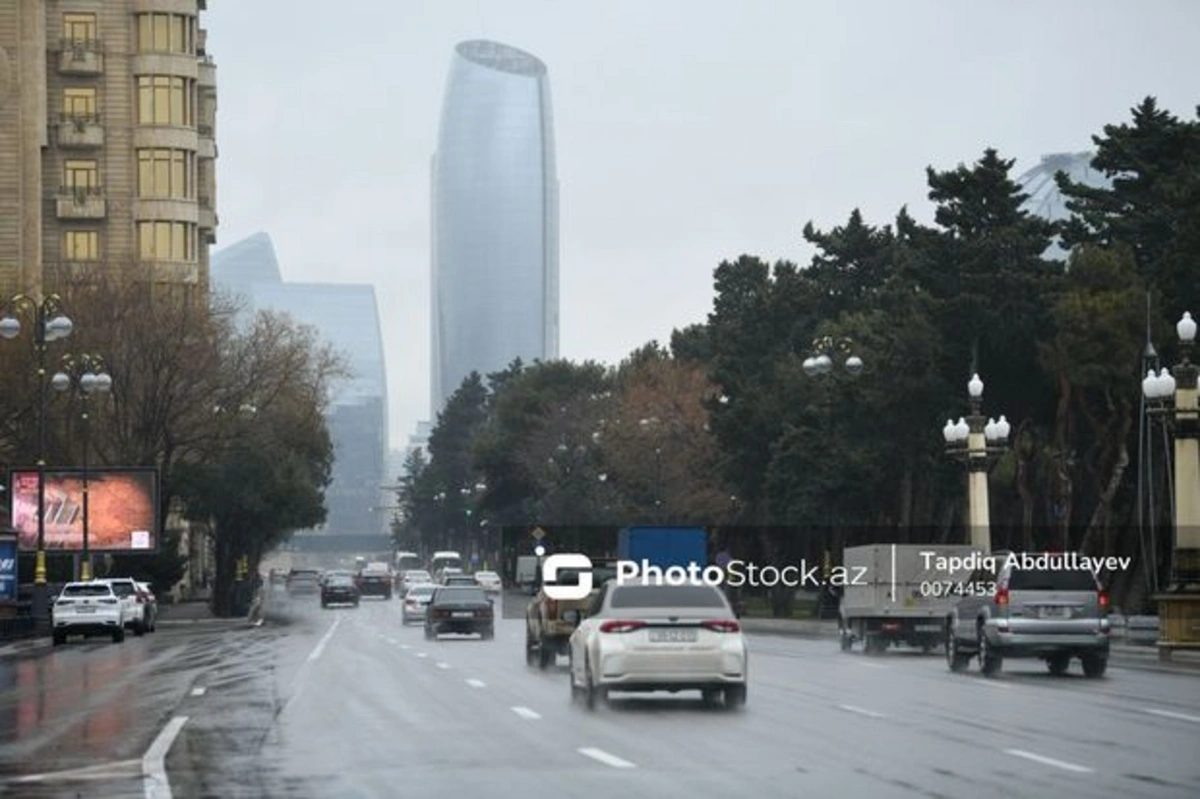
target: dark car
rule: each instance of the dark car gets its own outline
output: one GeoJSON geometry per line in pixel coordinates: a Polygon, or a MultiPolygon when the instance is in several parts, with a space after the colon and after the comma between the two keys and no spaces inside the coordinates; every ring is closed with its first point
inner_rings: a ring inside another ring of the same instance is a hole
{"type": "Polygon", "coordinates": [[[386,571],[377,571],[365,570],[360,572],[357,582],[359,592],[361,596],[378,596],[389,600],[393,597],[394,583],[393,575],[386,571]]]}
{"type": "Polygon", "coordinates": [[[351,604],[358,607],[360,599],[360,594],[353,578],[347,575],[335,574],[326,578],[322,584],[321,591],[321,604],[323,608],[333,604],[351,604]]]}
{"type": "Polygon", "coordinates": [[[494,638],[494,606],[480,587],[454,586],[450,587],[440,587],[435,591],[426,611],[425,628],[425,638],[432,639],[447,633],[470,634],[479,633],[484,640],[494,638]]]}

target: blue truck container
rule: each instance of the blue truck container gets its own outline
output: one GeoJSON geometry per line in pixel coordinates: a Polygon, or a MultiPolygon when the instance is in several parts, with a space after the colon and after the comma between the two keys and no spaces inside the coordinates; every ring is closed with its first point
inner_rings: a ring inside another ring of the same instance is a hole
{"type": "Polygon", "coordinates": [[[701,567],[708,565],[708,533],[703,527],[639,527],[622,528],[619,534],[618,559],[639,562],[646,560],[651,565],[663,568],[674,566],[686,567],[694,562],[701,567]]]}

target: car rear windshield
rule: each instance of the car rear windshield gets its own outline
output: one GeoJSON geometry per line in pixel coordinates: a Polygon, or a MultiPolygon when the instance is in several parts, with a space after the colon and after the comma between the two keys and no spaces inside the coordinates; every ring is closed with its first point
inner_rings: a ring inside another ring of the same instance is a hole
{"type": "Polygon", "coordinates": [[[673,586],[622,586],[614,588],[610,604],[614,608],[725,608],[723,598],[715,588],[707,585],[687,585],[673,586]]]}
{"type": "Polygon", "coordinates": [[[1097,591],[1097,585],[1091,573],[1082,569],[1044,570],[1035,570],[1014,569],[1009,577],[1008,588],[1013,591],[1097,591]]]}
{"type": "Polygon", "coordinates": [[[94,585],[70,585],[65,587],[63,591],[63,596],[78,597],[111,596],[112,592],[108,585],[101,584],[94,585]]]}
{"type": "Polygon", "coordinates": [[[335,575],[327,578],[327,585],[334,587],[344,587],[353,586],[353,581],[350,577],[342,575],[335,575]]]}
{"type": "Polygon", "coordinates": [[[409,591],[410,595],[417,596],[430,596],[436,589],[432,586],[415,586],[409,591]]]}
{"type": "Polygon", "coordinates": [[[114,594],[120,597],[125,597],[135,594],[136,590],[132,583],[117,582],[112,583],[112,590],[114,594]]]}
{"type": "Polygon", "coordinates": [[[485,596],[481,589],[468,587],[440,588],[435,597],[436,603],[451,603],[488,602],[485,596]]]}

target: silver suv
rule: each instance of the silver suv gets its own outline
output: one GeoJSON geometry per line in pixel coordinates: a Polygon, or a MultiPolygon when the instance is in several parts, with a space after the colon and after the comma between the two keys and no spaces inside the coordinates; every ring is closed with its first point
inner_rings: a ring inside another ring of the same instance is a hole
{"type": "Polygon", "coordinates": [[[1074,566],[1072,553],[1001,553],[993,555],[996,575],[984,568],[971,576],[970,585],[991,587],[961,598],[948,618],[946,629],[946,654],[950,671],[959,672],[967,668],[973,657],[977,657],[983,674],[991,677],[1000,673],[1004,657],[1043,659],[1052,674],[1059,675],[1066,673],[1073,657],[1080,659],[1085,676],[1097,679],[1105,674],[1110,648],[1107,594],[1092,572],[1074,566]],[[1042,559],[1041,568],[1021,568],[1022,558],[1042,559]]]}

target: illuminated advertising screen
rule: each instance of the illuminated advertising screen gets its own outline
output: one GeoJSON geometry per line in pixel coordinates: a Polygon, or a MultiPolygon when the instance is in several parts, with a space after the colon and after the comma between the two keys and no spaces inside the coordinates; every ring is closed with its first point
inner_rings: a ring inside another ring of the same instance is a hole
{"type": "MultiPolygon", "coordinates": [[[[95,552],[154,552],[159,540],[158,474],[155,468],[105,468],[88,470],[88,550],[95,552]]],[[[78,552],[83,550],[84,507],[83,474],[81,470],[59,470],[45,471],[44,506],[44,549],[49,552],[78,552]]],[[[19,548],[23,551],[36,551],[38,538],[38,474],[36,470],[24,469],[10,472],[11,523],[18,536],[19,548]]]]}

